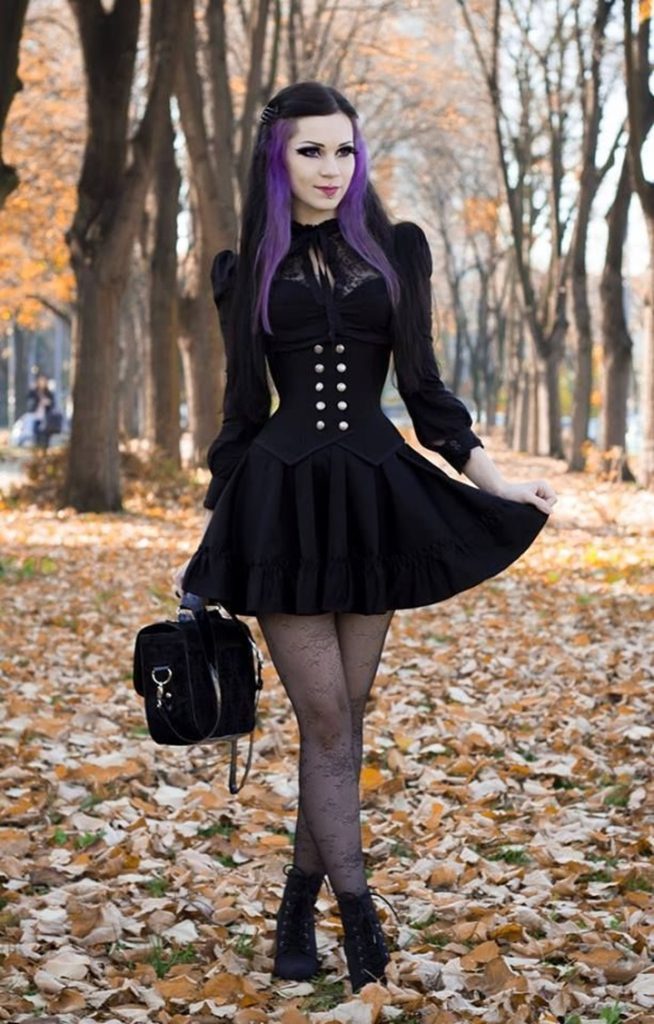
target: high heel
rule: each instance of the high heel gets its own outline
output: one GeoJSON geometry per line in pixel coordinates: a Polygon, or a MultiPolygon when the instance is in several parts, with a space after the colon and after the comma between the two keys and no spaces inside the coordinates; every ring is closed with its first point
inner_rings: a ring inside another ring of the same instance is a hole
{"type": "Polygon", "coordinates": [[[368,888],[361,894],[344,893],[336,895],[345,935],[344,947],[353,993],[371,981],[385,981],[385,966],[390,961],[390,957],[376,910],[372,902],[371,892],[368,888]]]}
{"type": "Polygon", "coordinates": [[[277,977],[289,980],[306,980],[319,972],[320,964],[317,954],[314,914],[314,905],[324,877],[322,874],[306,874],[294,865],[286,865],[285,870],[287,879],[282,901],[277,916],[276,943],[272,975],[277,977]]]}

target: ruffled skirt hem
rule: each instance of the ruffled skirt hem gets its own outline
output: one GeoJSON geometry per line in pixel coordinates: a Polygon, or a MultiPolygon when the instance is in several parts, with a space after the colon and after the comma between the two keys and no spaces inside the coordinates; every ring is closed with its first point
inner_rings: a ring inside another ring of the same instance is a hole
{"type": "Polygon", "coordinates": [[[499,498],[448,476],[407,444],[390,455],[380,466],[372,466],[338,446],[323,449],[291,468],[253,444],[222,491],[207,532],[190,562],[183,581],[184,589],[225,605],[233,614],[254,615],[269,612],[304,614],[345,611],[367,614],[437,604],[503,571],[531,545],[549,517],[532,505],[499,498]]]}

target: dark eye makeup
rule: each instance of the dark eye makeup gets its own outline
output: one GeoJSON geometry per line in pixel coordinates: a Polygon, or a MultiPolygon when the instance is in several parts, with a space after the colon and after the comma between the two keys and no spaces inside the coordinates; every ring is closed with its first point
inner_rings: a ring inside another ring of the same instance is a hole
{"type": "MultiPolygon", "coordinates": [[[[320,150],[318,146],[305,146],[297,149],[296,152],[307,156],[311,156],[315,154],[319,154],[320,150]]],[[[339,148],[338,153],[348,156],[350,155],[354,155],[358,152],[353,145],[346,145],[339,148]]]]}

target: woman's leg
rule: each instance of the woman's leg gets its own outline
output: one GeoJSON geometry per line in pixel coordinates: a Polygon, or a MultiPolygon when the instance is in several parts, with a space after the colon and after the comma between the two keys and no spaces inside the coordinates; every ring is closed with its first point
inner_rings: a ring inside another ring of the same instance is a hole
{"type": "MultiPolygon", "coordinates": [[[[363,718],[366,704],[376,673],[393,612],[389,611],[378,615],[362,615],[351,613],[336,613],[335,625],[343,671],[345,678],[350,717],[352,759],[358,794],[358,786],[362,757],[363,718]]],[[[323,874],[328,871],[318,846],[315,842],[306,816],[305,805],[308,798],[307,792],[301,786],[295,838],[294,865],[308,874],[323,874]]]]}
{"type": "Polygon", "coordinates": [[[366,705],[377,672],[389,626],[394,612],[390,611],[377,615],[363,615],[351,613],[340,613],[336,615],[336,624],[343,663],[346,676],[353,731],[353,753],[358,780],[361,771],[363,743],[363,724],[366,705]]]}

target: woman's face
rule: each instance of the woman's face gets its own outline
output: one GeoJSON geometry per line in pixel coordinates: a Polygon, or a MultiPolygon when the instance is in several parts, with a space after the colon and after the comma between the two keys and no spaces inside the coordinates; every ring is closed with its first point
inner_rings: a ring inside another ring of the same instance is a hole
{"type": "Polygon", "coordinates": [[[302,223],[318,223],[336,215],[336,211],[349,186],[355,167],[355,163],[352,122],[346,114],[339,112],[328,115],[300,117],[296,119],[294,132],[287,144],[285,158],[291,184],[292,198],[292,218],[302,223]]]}

